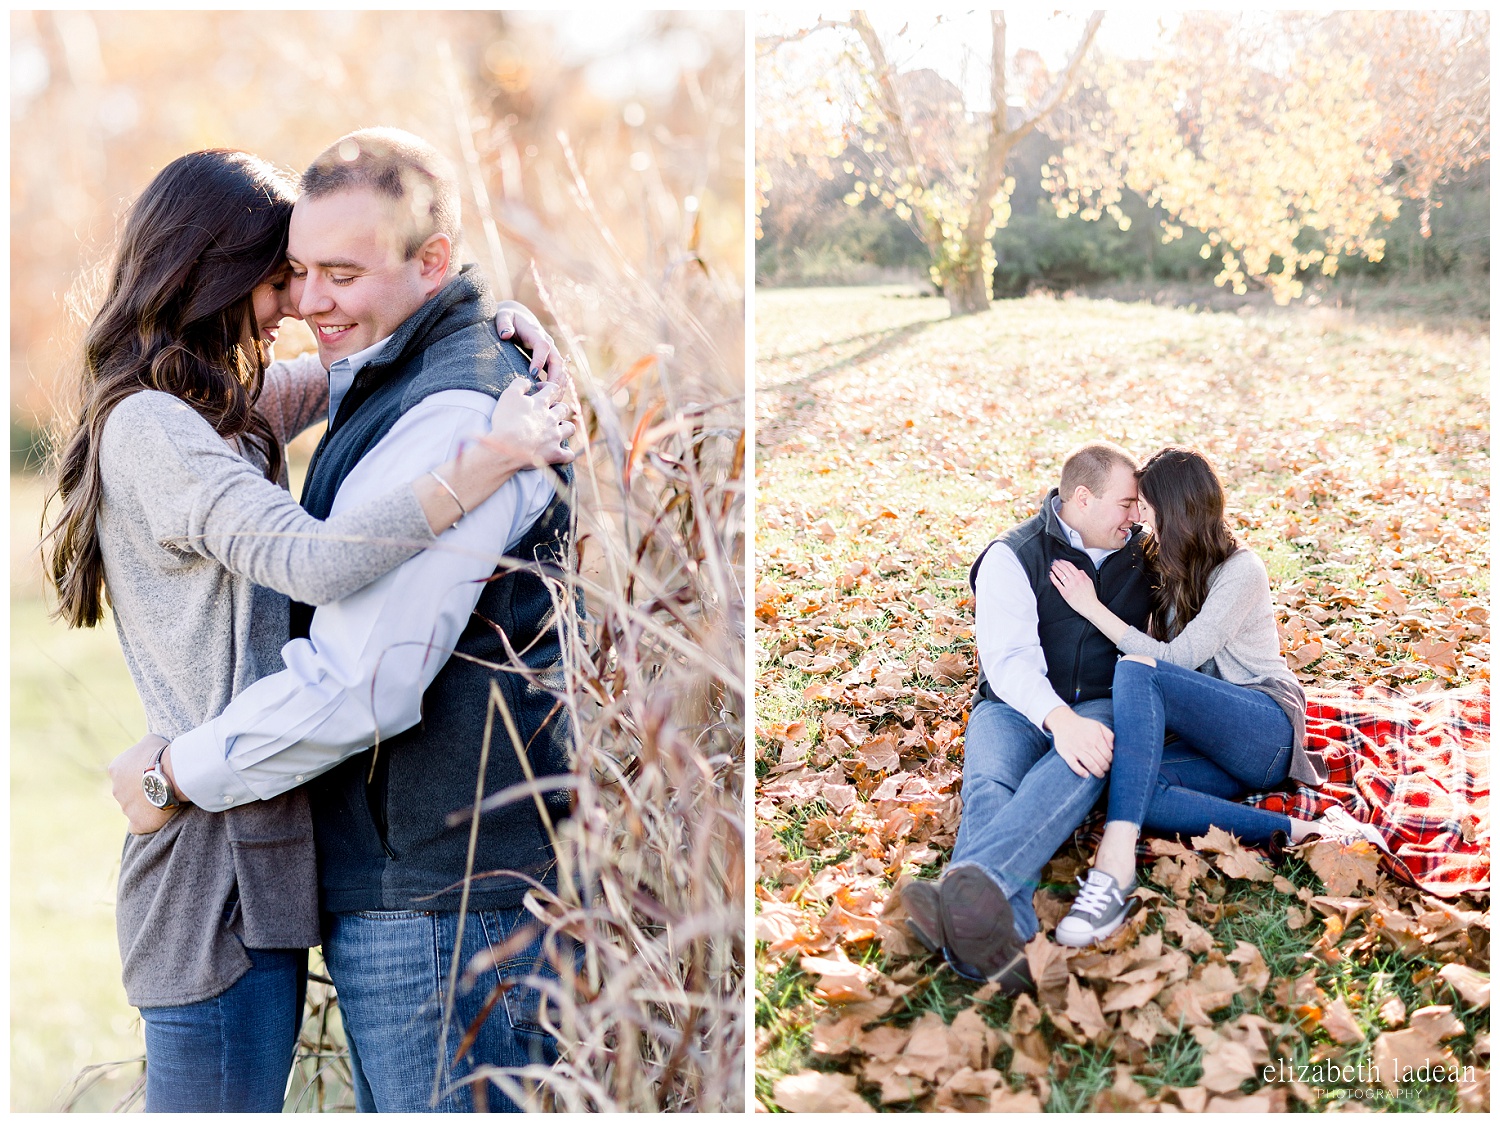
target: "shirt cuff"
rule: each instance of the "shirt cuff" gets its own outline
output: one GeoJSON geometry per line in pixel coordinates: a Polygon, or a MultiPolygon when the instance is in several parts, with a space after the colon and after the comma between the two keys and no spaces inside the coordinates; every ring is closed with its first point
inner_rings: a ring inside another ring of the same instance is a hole
{"type": "Polygon", "coordinates": [[[258,797],[228,765],[224,749],[215,732],[216,722],[211,722],[177,737],[171,744],[171,758],[174,784],[179,791],[196,806],[209,811],[223,811],[236,806],[256,801],[258,797]]]}
{"type": "Polygon", "coordinates": [[[1045,719],[1055,708],[1067,705],[1055,692],[1049,690],[1044,694],[1039,694],[1033,699],[1028,699],[1028,705],[1022,712],[1036,727],[1044,733],[1048,732],[1044,725],[1045,719]]]}

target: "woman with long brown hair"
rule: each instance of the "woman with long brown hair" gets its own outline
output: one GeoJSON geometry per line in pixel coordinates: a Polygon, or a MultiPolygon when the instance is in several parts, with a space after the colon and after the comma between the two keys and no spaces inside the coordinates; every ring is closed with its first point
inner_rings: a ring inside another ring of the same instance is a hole
{"type": "Polygon", "coordinates": [[[1141,520],[1151,531],[1146,552],[1158,574],[1147,633],[1129,626],[1100,604],[1088,575],[1066,561],[1055,562],[1050,578],[1071,607],[1104,633],[1121,651],[1112,686],[1114,734],[1106,824],[1099,850],[1073,907],[1055,931],[1058,943],[1082,947],[1113,932],[1127,916],[1126,898],[1135,883],[1135,847],[1142,827],[1164,834],[1200,835],[1215,825],[1251,843],[1266,843],[1279,833],[1295,843],[1312,834],[1368,839],[1385,848],[1377,832],[1336,808],[1317,821],[1305,821],[1234,802],[1247,794],[1277,787],[1289,778],[1316,786],[1328,776],[1320,756],[1305,747],[1305,696],[1281,655],[1266,567],[1252,551],[1236,543],[1225,520],[1225,491],[1210,462],[1195,450],[1168,446],[1151,458],[1138,474],[1141,520]],[[1177,739],[1164,748],[1164,735],[1170,731],[1177,739]]]}
{"type": "MultiPolygon", "coordinates": [[[[281,667],[291,598],[319,605],[347,596],[425,548],[523,468],[572,460],[564,442],[573,431],[554,382],[528,398],[520,378],[497,401],[490,434],[427,473],[412,465],[412,483],[320,522],[306,513],[287,490],[285,442],[328,413],[330,379],[315,355],[274,363],[269,352],[283,316],[298,314],[288,290],[285,254],[294,193],[275,169],[248,153],[218,149],[187,154],[161,170],[126,216],[104,303],[87,332],[80,372],[81,406],[60,446],[55,476],[61,507],[46,534],[48,576],[58,596],[57,615],[74,628],[99,624],[107,600],[151,730],[169,738],[211,719],[241,690],[281,667]]],[[[300,1020],[307,948],[319,942],[313,837],[306,798],[299,789],[218,814],[186,804],[158,831],[126,838],[116,908],[127,996],[145,1022],[147,1111],[280,1111],[300,1020]]],[[[527,312],[514,304],[497,315],[498,325],[543,358],[551,343],[527,312]]]]}

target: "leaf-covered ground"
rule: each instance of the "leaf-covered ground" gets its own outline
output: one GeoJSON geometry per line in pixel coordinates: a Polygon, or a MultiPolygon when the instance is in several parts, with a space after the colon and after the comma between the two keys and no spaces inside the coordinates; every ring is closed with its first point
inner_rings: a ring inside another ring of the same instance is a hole
{"type": "MultiPolygon", "coordinates": [[[[1483,1107],[1488,1099],[1488,898],[1442,902],[1373,874],[1374,856],[1320,845],[1275,872],[1229,838],[1206,838],[1194,849],[1158,840],[1141,911],[1105,950],[1072,951],[1040,939],[1028,949],[1039,995],[1014,1000],[962,981],[907,940],[893,890],[904,877],[936,875],[956,837],[964,723],[975,671],[967,566],[989,538],[1033,513],[1069,446],[1100,435],[1144,455],[1169,442],[1194,444],[1214,460],[1229,490],[1232,526],[1269,566],[1285,652],[1306,683],[1333,689],[1371,684],[1407,693],[1483,684],[1488,674],[1488,337],[1470,324],[1383,322],[1312,309],[1236,314],[1044,297],[1001,303],[986,315],[949,321],[944,303],[889,289],[760,291],[757,316],[757,1092],[762,1107],[795,1110],[1327,1109],[1336,1105],[1415,1110],[1483,1107]],[[1372,1082],[1371,1067],[1424,1059],[1473,1066],[1477,1082],[1372,1082]]],[[[1064,913],[1083,853],[1068,849],[1048,867],[1037,910],[1048,928],[1064,913]]]]}

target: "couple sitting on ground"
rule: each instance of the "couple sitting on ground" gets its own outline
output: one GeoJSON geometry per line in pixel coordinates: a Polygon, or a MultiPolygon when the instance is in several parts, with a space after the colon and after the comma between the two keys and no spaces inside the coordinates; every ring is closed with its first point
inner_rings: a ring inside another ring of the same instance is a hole
{"type": "Polygon", "coordinates": [[[1234,802],[1292,779],[1313,786],[1327,778],[1323,760],[1305,745],[1304,692],[1281,655],[1266,569],[1255,553],[1235,542],[1226,524],[1224,490],[1211,464],[1197,451],[1169,446],[1141,467],[1120,447],[1101,441],[1074,449],[1037,515],[988,544],[971,569],[981,675],[965,738],[962,818],[951,863],[940,881],[910,881],[902,893],[910,930],[927,949],[942,953],[960,974],[1015,989],[1029,984],[1023,947],[1040,929],[1031,899],[1043,867],[1083,821],[1109,780],[1104,838],[1075,903],[1054,934],[1061,944],[1083,947],[1112,933],[1125,921],[1135,878],[1135,847],[1142,827],[1164,834],[1200,835],[1215,825],[1253,844],[1322,836],[1385,843],[1374,829],[1336,808],[1317,821],[1296,819],[1234,802]]]}

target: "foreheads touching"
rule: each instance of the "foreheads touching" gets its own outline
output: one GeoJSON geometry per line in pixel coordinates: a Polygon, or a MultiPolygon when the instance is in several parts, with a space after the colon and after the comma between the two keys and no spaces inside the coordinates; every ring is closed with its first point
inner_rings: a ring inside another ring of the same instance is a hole
{"type": "Polygon", "coordinates": [[[1084,444],[1072,450],[1064,460],[1059,489],[1063,521],[1078,533],[1087,548],[1117,549],[1128,540],[1132,526],[1139,516],[1139,496],[1136,478],[1138,464],[1128,452],[1116,445],[1103,441],[1084,444]]]}

